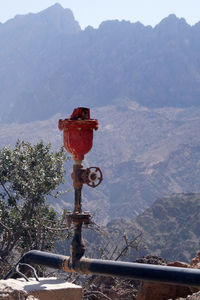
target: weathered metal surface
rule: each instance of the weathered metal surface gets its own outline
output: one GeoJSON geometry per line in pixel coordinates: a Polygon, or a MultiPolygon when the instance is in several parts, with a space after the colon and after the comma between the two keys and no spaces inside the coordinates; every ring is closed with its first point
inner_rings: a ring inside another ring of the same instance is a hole
{"type": "Polygon", "coordinates": [[[74,189],[81,189],[83,185],[83,184],[87,184],[89,186],[93,188],[95,188],[101,183],[103,179],[103,175],[101,170],[97,167],[91,167],[84,169],[83,170],[83,166],[80,164],[74,164],[73,167],[73,172],[71,175],[73,182],[74,189]]]}
{"type": "Polygon", "coordinates": [[[67,151],[73,155],[74,163],[73,167],[73,171],[71,175],[73,181],[74,193],[74,209],[73,213],[69,212],[66,215],[67,223],[69,227],[73,222],[74,230],[74,234],[70,248],[70,262],[73,267],[79,259],[84,255],[85,251],[85,247],[84,242],[82,238],[82,224],[89,224],[91,217],[89,213],[82,212],[82,188],[84,183],[94,188],[100,184],[103,178],[101,170],[97,167],[91,167],[83,170],[82,162],[84,155],[90,151],[92,147],[93,141],[93,131],[98,129],[98,120],[92,119],[90,117],[90,108],[80,107],[75,109],[69,119],[59,120],[58,124],[58,128],[63,131],[64,145],[67,151]]]}
{"type": "Polygon", "coordinates": [[[80,260],[83,255],[84,255],[85,251],[85,246],[84,241],[82,238],[82,222],[81,222],[77,224],[74,224],[74,233],[71,245],[70,246],[70,262],[73,267],[79,259],[80,260]]]}
{"type": "Polygon", "coordinates": [[[95,188],[102,182],[103,178],[102,172],[100,168],[96,167],[90,167],[85,170],[85,172],[82,177],[84,178],[84,183],[85,183],[89,186],[93,188],[95,188]]]}
{"type": "Polygon", "coordinates": [[[75,161],[81,161],[84,159],[84,155],[88,153],[91,150],[93,142],[93,130],[98,130],[98,121],[90,118],[90,110],[87,108],[80,107],[75,109],[74,110],[70,118],[70,119],[59,120],[58,126],[59,130],[63,130],[64,145],[67,151],[72,154],[75,161]]]}

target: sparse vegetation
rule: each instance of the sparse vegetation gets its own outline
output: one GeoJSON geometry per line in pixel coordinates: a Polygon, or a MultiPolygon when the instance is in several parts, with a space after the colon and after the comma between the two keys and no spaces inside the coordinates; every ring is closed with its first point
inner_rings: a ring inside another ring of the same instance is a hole
{"type": "Polygon", "coordinates": [[[50,195],[56,197],[58,192],[56,190],[59,184],[63,182],[63,178],[65,171],[63,163],[66,159],[63,148],[59,151],[55,152],[51,150],[51,146],[40,142],[33,146],[29,142],[18,141],[14,148],[6,147],[0,150],[0,242],[0,267],[2,276],[17,258],[30,249],[47,250],[52,250],[57,239],[62,237],[63,231],[63,218],[57,214],[55,210],[47,204],[46,197],[50,195]]]}

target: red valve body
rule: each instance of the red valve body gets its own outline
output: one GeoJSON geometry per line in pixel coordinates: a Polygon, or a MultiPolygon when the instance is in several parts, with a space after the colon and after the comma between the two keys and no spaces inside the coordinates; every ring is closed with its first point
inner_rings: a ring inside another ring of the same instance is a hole
{"type": "MultiPolygon", "coordinates": [[[[84,159],[84,155],[90,151],[92,147],[93,141],[93,130],[97,130],[98,128],[98,122],[97,120],[88,118],[89,119],[85,119],[77,118],[79,119],[74,119],[74,111],[70,119],[59,120],[58,126],[60,130],[63,130],[63,133],[64,145],[67,151],[72,154],[75,161],[81,161],[84,159]]],[[[87,110],[88,110],[88,112],[87,116],[90,117],[90,114],[89,109],[83,108],[79,108],[74,110],[77,115],[77,110],[81,111],[82,109],[87,110]]]]}

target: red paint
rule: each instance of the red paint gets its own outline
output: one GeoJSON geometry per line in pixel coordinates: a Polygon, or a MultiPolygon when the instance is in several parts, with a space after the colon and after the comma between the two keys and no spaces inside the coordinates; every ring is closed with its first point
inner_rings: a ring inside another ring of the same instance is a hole
{"type": "Polygon", "coordinates": [[[67,151],[73,155],[74,160],[82,161],[84,159],[84,155],[88,153],[91,149],[93,144],[93,130],[98,130],[98,121],[94,119],[90,119],[90,110],[87,108],[76,108],[69,119],[59,120],[58,126],[60,130],[63,130],[64,145],[67,151]]]}

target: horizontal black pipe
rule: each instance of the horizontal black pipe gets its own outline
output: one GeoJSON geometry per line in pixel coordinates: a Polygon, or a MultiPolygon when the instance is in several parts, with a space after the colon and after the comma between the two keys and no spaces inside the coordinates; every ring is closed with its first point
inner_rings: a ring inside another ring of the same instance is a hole
{"type": "Polygon", "coordinates": [[[65,261],[67,257],[63,255],[45,252],[36,250],[34,250],[27,252],[22,258],[20,261],[22,263],[31,263],[45,266],[51,268],[58,269],[62,269],[64,261],[65,261]]]}
{"type": "Polygon", "coordinates": [[[196,269],[185,268],[156,265],[144,264],[136,263],[120,262],[105,260],[92,259],[89,263],[80,262],[80,270],[83,264],[83,269],[89,273],[98,275],[111,276],[121,277],[140,280],[145,281],[159,282],[178,285],[191,286],[200,287],[200,270],[196,269]]]}
{"type": "Polygon", "coordinates": [[[14,268],[10,270],[7,274],[4,279],[7,279],[13,276],[16,272],[16,266],[20,263],[27,263],[27,264],[31,263],[37,265],[42,265],[51,268],[61,270],[63,269],[63,265],[66,260],[67,257],[63,255],[56,254],[40,251],[36,250],[32,250],[24,254],[24,255],[17,263],[14,267],[14,268]]]}
{"type": "MultiPolygon", "coordinates": [[[[106,260],[82,258],[72,267],[70,264],[70,258],[67,256],[55,254],[34,250],[25,254],[18,263],[22,262],[25,263],[30,263],[37,264],[56,269],[62,270],[68,272],[76,272],[84,274],[93,274],[107,276],[113,276],[133,279],[156,282],[160,282],[165,283],[179,285],[200,287],[200,270],[196,269],[185,268],[164,266],[156,265],[133,263],[112,261],[106,260]]],[[[6,276],[5,279],[12,277],[13,271],[12,269],[6,276]]]]}

